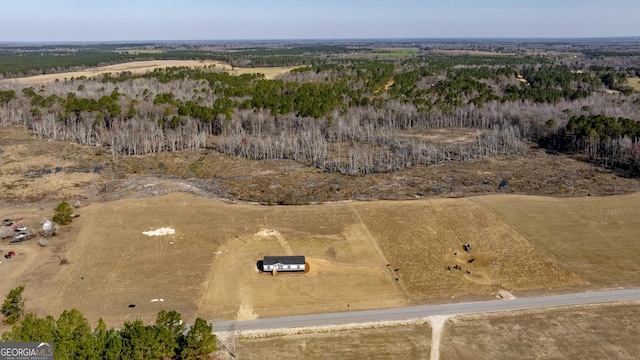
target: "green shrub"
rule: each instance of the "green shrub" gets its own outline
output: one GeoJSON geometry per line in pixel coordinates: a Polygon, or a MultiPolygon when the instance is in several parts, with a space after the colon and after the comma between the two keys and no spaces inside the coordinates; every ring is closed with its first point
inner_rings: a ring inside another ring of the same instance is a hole
{"type": "Polygon", "coordinates": [[[53,217],[53,221],[61,225],[65,225],[71,222],[73,217],[73,210],[71,206],[67,203],[63,201],[56,207],[55,212],[53,217]]]}

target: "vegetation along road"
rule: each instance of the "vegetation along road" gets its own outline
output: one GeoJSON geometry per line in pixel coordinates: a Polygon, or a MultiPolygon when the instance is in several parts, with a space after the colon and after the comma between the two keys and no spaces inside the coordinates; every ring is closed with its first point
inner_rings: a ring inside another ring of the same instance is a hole
{"type": "Polygon", "coordinates": [[[213,329],[217,332],[228,331],[232,329],[236,331],[251,330],[283,329],[288,328],[350,324],[383,321],[396,321],[423,318],[436,315],[447,315],[474,314],[488,312],[520,310],[540,308],[579,305],[612,302],[640,300],[640,289],[628,289],[607,291],[578,293],[526,298],[518,298],[511,300],[502,300],[452,304],[433,305],[388,309],[321,314],[260,319],[245,321],[230,321],[213,323],[213,329]]]}

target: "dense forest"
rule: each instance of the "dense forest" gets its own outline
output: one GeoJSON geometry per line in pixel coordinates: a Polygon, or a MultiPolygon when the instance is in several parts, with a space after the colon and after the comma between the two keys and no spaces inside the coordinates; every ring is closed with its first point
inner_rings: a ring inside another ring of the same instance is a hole
{"type": "MultiPolygon", "coordinates": [[[[626,80],[640,75],[640,55],[605,44],[574,52],[584,44],[542,44],[485,44],[414,44],[416,51],[394,51],[379,45],[302,45],[296,46],[182,45],[167,52],[166,44],[148,52],[149,44],[130,49],[117,44],[104,48],[73,48],[75,53],[91,59],[82,66],[147,58],[215,59],[237,66],[299,66],[294,70],[269,80],[260,74],[233,75],[216,67],[158,69],[147,74],[113,73],[91,78],[81,77],[35,86],[26,86],[8,81],[0,82],[0,125],[22,124],[44,139],[54,139],[110,147],[115,163],[120,156],[206,147],[222,153],[252,159],[293,159],[326,171],[347,174],[392,172],[407,166],[421,166],[509,154],[524,154],[532,143],[636,174],[640,157],[636,126],[640,100],[626,80]],[[435,141],[429,136],[433,131],[452,128],[468,130],[468,136],[451,141],[435,141]],[[465,47],[466,53],[449,53],[449,48],[465,47]]],[[[58,55],[53,67],[43,71],[42,59],[20,69],[8,66],[11,58],[5,50],[0,58],[4,76],[74,69],[81,65],[58,55]]],[[[12,56],[33,57],[46,51],[49,57],[68,48],[29,48],[12,56]]]]}

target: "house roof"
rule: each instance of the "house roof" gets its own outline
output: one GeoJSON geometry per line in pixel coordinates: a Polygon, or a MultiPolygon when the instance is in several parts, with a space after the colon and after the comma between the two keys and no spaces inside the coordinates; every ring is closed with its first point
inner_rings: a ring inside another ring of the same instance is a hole
{"type": "Polygon", "coordinates": [[[264,256],[263,262],[263,266],[266,265],[274,265],[278,263],[286,265],[301,264],[305,264],[305,256],[264,256]]]}

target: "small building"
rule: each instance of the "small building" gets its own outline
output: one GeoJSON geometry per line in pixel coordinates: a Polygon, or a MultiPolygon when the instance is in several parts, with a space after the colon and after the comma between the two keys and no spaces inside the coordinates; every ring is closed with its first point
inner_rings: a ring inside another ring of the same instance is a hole
{"type": "Polygon", "coordinates": [[[305,271],[305,256],[264,256],[262,263],[262,271],[266,272],[270,272],[274,270],[278,272],[286,272],[305,271]]]}

